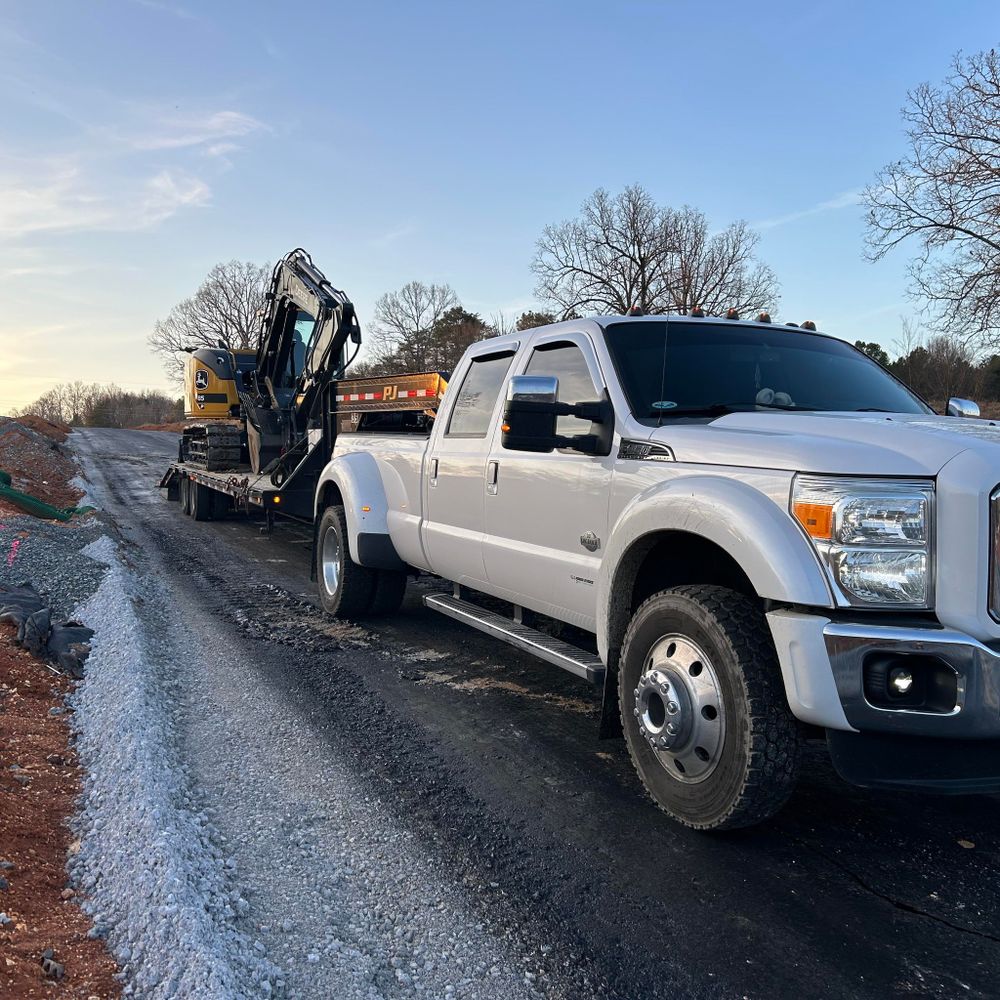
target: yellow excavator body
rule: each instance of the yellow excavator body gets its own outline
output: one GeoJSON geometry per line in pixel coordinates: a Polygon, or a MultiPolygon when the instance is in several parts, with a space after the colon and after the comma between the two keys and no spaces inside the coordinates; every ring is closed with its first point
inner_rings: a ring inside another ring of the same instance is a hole
{"type": "Polygon", "coordinates": [[[184,381],[185,417],[190,420],[231,420],[239,416],[239,399],[236,380],[239,374],[248,367],[252,368],[256,355],[255,351],[232,351],[221,348],[200,348],[189,353],[185,362],[184,381]]]}

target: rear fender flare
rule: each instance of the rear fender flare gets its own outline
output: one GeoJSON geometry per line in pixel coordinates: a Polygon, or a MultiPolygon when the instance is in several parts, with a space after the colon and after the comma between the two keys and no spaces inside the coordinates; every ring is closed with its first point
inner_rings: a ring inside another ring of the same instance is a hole
{"type": "Polygon", "coordinates": [[[323,499],[328,485],[333,484],[341,494],[347,522],[350,557],[357,563],[383,569],[404,569],[405,565],[396,553],[389,534],[387,522],[388,504],[380,470],[373,456],[365,452],[354,452],[331,459],[321,472],[315,496],[315,520],[317,524],[322,514],[323,499]]]}

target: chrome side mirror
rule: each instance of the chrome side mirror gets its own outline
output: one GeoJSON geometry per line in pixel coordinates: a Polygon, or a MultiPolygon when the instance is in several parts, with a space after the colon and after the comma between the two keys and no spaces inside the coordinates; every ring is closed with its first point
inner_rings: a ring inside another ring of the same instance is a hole
{"type": "Polygon", "coordinates": [[[966,399],[955,397],[948,399],[947,408],[947,415],[951,416],[967,418],[976,418],[980,417],[980,408],[976,402],[966,399]]]}
{"type": "Polygon", "coordinates": [[[554,403],[558,400],[558,379],[553,376],[539,376],[522,375],[513,377],[509,380],[507,396],[507,401],[554,403]]]}

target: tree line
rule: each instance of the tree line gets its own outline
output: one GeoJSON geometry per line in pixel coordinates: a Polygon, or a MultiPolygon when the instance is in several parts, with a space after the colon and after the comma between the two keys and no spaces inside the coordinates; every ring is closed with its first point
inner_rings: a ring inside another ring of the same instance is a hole
{"type": "Polygon", "coordinates": [[[921,333],[912,323],[904,322],[902,335],[897,342],[894,359],[879,343],[856,340],[855,345],[942,412],[949,397],[959,397],[995,403],[1000,402],[1000,353],[979,354],[967,343],[946,335],[921,333]]]}
{"type": "Polygon", "coordinates": [[[143,425],[168,423],[183,419],[183,402],[158,391],[148,390],[137,392],[126,390],[113,384],[75,382],[58,385],[46,391],[33,403],[13,413],[14,417],[32,414],[48,420],[73,426],[125,428],[143,425]]]}

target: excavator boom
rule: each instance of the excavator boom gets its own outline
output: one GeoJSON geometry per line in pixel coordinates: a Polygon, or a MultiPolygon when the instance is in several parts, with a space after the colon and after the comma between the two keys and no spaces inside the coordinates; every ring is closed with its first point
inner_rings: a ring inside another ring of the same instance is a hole
{"type": "Polygon", "coordinates": [[[327,384],[341,377],[349,361],[344,354],[349,341],[359,347],[361,340],[360,326],[352,303],[345,293],[333,287],[305,250],[297,248],[284,256],[275,267],[267,294],[256,365],[249,386],[240,389],[240,397],[247,420],[247,435],[253,471],[262,471],[287,454],[291,457],[304,453],[305,432],[320,418],[317,405],[327,384]]]}

